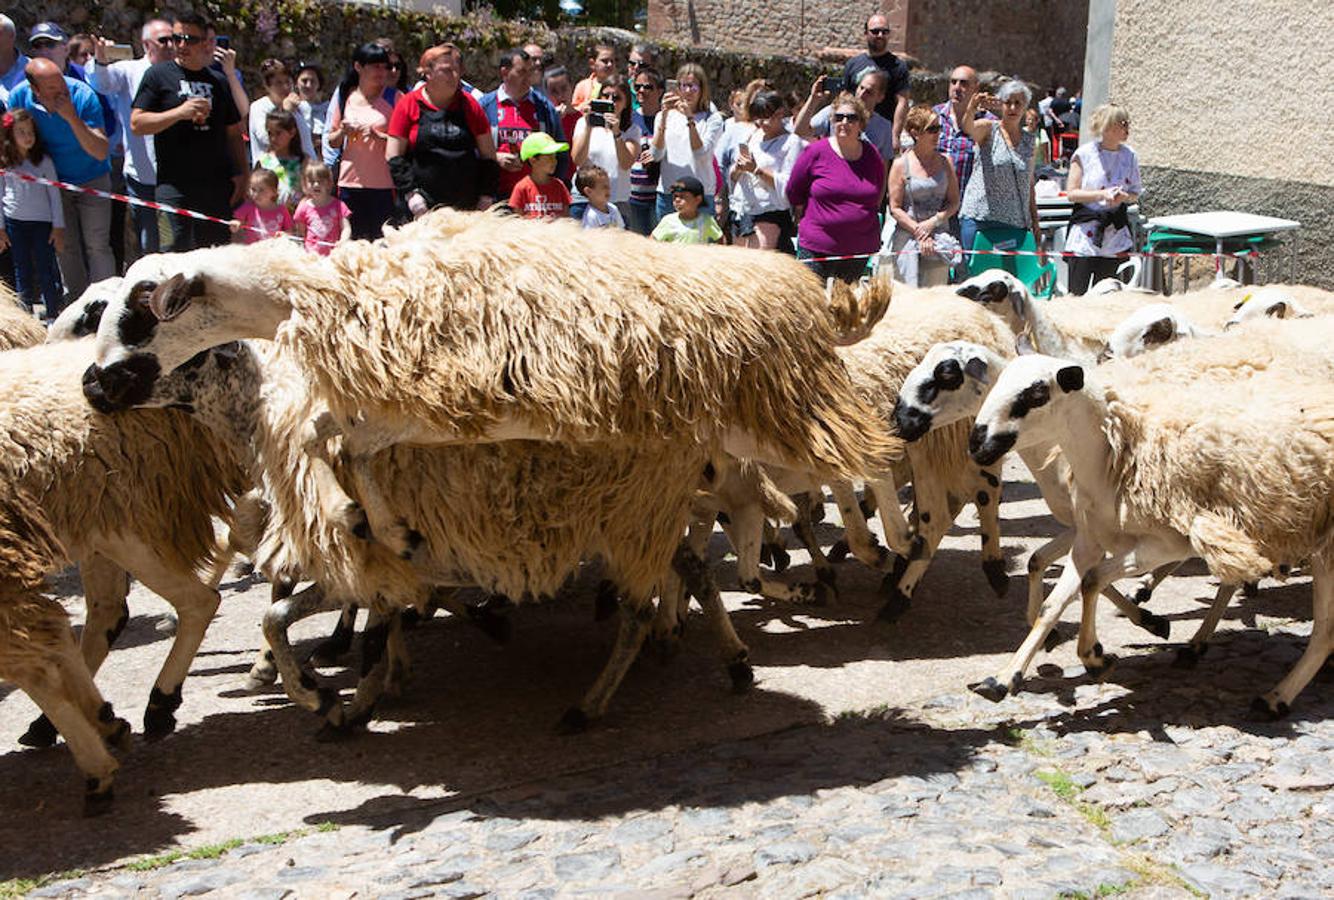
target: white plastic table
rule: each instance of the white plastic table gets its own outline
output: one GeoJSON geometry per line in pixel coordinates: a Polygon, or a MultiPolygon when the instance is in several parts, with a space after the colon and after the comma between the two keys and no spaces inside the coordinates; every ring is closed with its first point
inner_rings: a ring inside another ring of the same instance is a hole
{"type": "MultiPolygon", "coordinates": [[[[1299,229],[1302,225],[1298,221],[1234,211],[1211,211],[1207,212],[1172,215],[1150,218],[1147,223],[1150,229],[1159,228],[1214,238],[1216,244],[1215,271],[1221,271],[1225,240],[1229,238],[1263,236],[1299,229]]],[[[1292,267],[1295,275],[1295,245],[1292,251],[1292,267]]]]}

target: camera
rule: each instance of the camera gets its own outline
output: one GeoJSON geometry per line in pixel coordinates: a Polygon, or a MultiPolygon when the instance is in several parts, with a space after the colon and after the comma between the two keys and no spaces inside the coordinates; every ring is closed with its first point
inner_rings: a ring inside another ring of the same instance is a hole
{"type": "Polygon", "coordinates": [[[591,127],[605,127],[607,116],[614,114],[614,101],[609,99],[599,98],[590,101],[589,123],[591,127]]]}
{"type": "Polygon", "coordinates": [[[842,90],[843,84],[843,79],[838,76],[825,76],[822,81],[821,90],[826,93],[832,93],[837,94],[842,90]]]}

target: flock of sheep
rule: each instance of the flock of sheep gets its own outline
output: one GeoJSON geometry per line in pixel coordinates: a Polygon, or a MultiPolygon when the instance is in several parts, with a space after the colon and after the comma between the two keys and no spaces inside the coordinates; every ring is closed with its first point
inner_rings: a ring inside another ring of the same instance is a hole
{"type": "Polygon", "coordinates": [[[782,601],[829,602],[836,594],[835,562],[844,552],[883,572],[884,620],[903,615],[942,538],[966,503],[980,515],[982,568],[998,594],[1007,590],[999,514],[1002,457],[1013,448],[1023,456],[1064,532],[1034,554],[1029,566],[1029,635],[1006,670],[972,687],[994,700],[1013,690],[1077,591],[1084,601],[1078,655],[1090,670],[1108,662],[1095,630],[1097,596],[1106,595],[1141,627],[1167,638],[1166,621],[1138,605],[1181,561],[1199,556],[1222,583],[1215,606],[1183,654],[1198,656],[1237,586],[1303,569],[1314,575],[1315,630],[1302,660],[1257,706],[1282,716],[1334,646],[1334,381],[1334,295],[1303,287],[1217,287],[1171,299],[1129,290],[1037,303],[1011,275],[990,271],[954,289],[822,286],[792,259],[740,249],[686,247],[483,214],[437,211],[373,243],[349,242],[322,259],[280,241],[142,258],[125,277],[97,284],[47,331],[0,303],[0,671],[43,710],[19,741],[44,746],[63,736],[86,778],[85,812],[105,812],[129,727],[102,698],[92,678],[126,622],[130,575],[174,605],[179,625],[144,712],[144,733],[157,738],[173,730],[183,682],[219,602],[217,586],[235,553],[248,555],[274,591],[251,684],[281,680],[292,701],[317,713],[329,738],[366,724],[382,694],[399,690],[408,667],[403,618],[442,607],[504,640],[509,606],[548,598],[593,559],[603,563],[599,613],[620,612],[612,657],[561,726],[576,731],[601,715],[646,638],[677,640],[693,595],[718,639],[735,688],[752,684],[747,648],[733,629],[704,556],[716,520],[736,549],[741,587],[782,601]],[[341,698],[290,645],[289,626],[316,611],[343,610],[337,633],[315,652],[318,663],[345,647],[358,606],[367,609],[356,694],[341,698]],[[79,562],[88,613],[78,646],[61,605],[43,594],[44,577],[69,560],[79,562]],[[761,567],[787,559],[774,529],[781,521],[810,549],[816,581],[788,584],[761,567]],[[827,485],[839,508],[846,536],[826,557],[813,535],[827,485]],[[1113,582],[1152,573],[1128,600],[1113,582]],[[1059,559],[1066,567],[1046,597],[1042,575],[1059,559]],[[482,588],[486,601],[465,603],[464,588],[482,588]],[[878,512],[886,548],[866,526],[878,512]]]}

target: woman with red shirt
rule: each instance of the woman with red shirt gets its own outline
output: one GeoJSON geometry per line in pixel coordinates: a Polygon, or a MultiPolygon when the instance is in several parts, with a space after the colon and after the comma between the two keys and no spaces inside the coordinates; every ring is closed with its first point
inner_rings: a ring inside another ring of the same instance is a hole
{"type": "Polygon", "coordinates": [[[437,46],[424,51],[419,66],[424,81],[420,88],[399,98],[389,122],[387,152],[389,169],[400,198],[400,219],[406,220],[439,205],[460,209],[485,209],[495,202],[499,169],[489,123],[478,101],[460,88],[459,59],[452,46],[437,46]]]}

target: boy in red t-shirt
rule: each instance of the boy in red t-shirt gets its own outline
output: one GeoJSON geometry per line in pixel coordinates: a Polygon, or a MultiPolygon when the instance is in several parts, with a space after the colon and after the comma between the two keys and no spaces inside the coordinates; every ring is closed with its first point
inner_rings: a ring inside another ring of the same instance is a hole
{"type": "Polygon", "coordinates": [[[510,196],[508,205],[518,214],[525,218],[554,219],[568,216],[571,203],[571,196],[565,184],[554,177],[557,166],[557,154],[569,149],[569,144],[555,141],[550,135],[543,132],[534,132],[521,142],[520,157],[523,162],[529,163],[531,172],[516,184],[510,196]]]}

